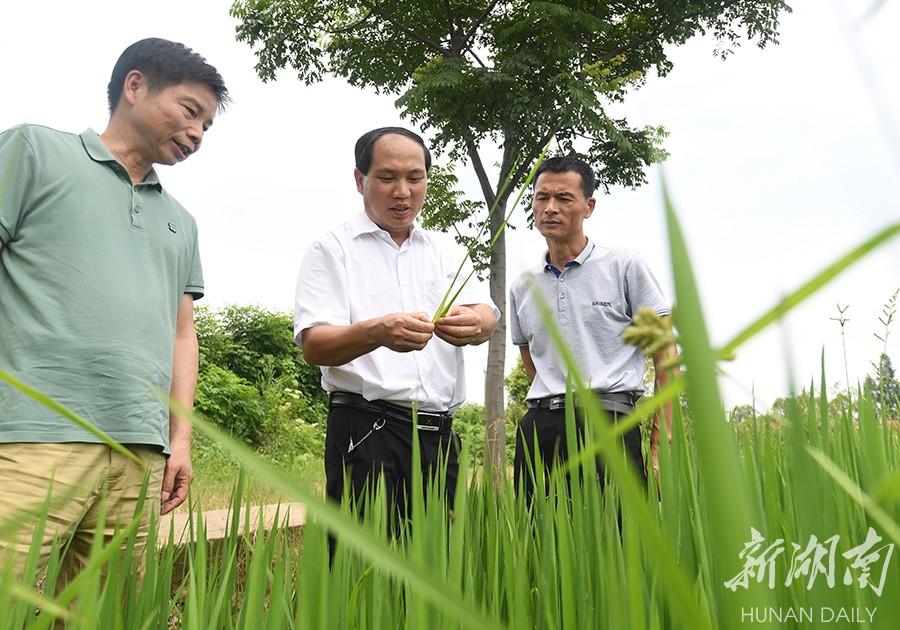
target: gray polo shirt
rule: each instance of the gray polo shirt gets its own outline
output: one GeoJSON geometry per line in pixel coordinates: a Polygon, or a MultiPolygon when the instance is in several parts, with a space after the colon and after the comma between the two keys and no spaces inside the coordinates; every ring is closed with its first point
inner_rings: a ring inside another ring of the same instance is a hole
{"type": "Polygon", "coordinates": [[[515,345],[528,345],[537,373],[526,398],[531,399],[564,394],[566,389],[566,370],[554,347],[529,288],[529,277],[552,311],[582,375],[593,389],[605,392],[643,391],[644,357],[637,348],[623,343],[621,337],[640,307],[650,308],[661,315],[670,315],[670,308],[649,268],[636,251],[600,247],[589,239],[585,249],[561,271],[552,266],[546,252],[541,265],[520,275],[511,286],[509,316],[512,340],[515,345]]]}
{"type": "MultiPolygon", "coordinates": [[[[176,316],[184,292],[202,296],[203,284],[194,218],[162,188],[153,169],[142,183],[135,184],[93,130],[77,135],[29,124],[0,133],[0,319],[0,368],[66,405],[122,443],[168,446],[168,408],[156,395],[170,391],[176,316]]],[[[96,442],[96,438],[6,384],[0,382],[0,442],[96,442]]]]}

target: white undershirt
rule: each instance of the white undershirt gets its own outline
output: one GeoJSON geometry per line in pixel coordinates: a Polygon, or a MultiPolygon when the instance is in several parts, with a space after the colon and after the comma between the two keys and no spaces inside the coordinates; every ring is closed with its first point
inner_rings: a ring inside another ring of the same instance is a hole
{"type": "MultiPolygon", "coordinates": [[[[392,313],[423,311],[432,317],[450,284],[465,252],[453,250],[437,236],[413,225],[408,239],[399,246],[362,212],[356,219],[344,224],[310,246],[302,263],[297,284],[294,334],[300,346],[302,330],[318,325],[346,325],[392,313]]],[[[322,386],[327,391],[344,391],[359,394],[368,400],[384,400],[407,406],[417,403],[420,409],[434,411],[453,410],[465,401],[465,374],[462,348],[451,345],[434,336],[422,351],[401,353],[382,347],[341,366],[322,367],[322,386]]],[[[499,315],[484,284],[473,278],[454,304],[487,304],[499,315]]]]}

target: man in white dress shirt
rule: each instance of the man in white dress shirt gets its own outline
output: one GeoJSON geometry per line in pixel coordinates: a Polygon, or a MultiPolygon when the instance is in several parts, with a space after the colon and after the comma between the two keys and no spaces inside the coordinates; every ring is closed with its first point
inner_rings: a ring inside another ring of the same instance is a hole
{"type": "Polygon", "coordinates": [[[302,263],[296,292],[295,337],[308,363],[321,366],[323,388],[329,392],[330,402],[325,450],[326,494],[339,502],[344,492],[344,473],[347,469],[353,497],[361,498],[380,473],[398,517],[405,517],[412,474],[413,407],[417,408],[416,425],[426,479],[446,460],[446,490],[452,505],[458,467],[458,438],[452,431],[452,413],[465,399],[465,381],[462,346],[482,343],[491,336],[500,313],[480,286],[466,288],[446,317],[430,322],[455,274],[459,259],[441,245],[435,235],[419,228],[414,221],[424,203],[431,156],[421,137],[407,129],[390,127],[367,132],[356,143],[354,177],[365,211],[311,245],[302,263]]]}

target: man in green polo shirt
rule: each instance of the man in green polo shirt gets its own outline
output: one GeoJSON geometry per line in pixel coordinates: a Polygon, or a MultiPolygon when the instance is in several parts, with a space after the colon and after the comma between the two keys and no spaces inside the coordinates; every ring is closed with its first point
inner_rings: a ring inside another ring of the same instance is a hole
{"type": "MultiPolygon", "coordinates": [[[[193,300],[203,296],[203,284],[194,218],[162,187],[152,165],[179,163],[200,148],[202,137],[229,96],[221,75],[199,55],[177,43],[155,38],[142,40],[127,48],[116,63],[108,88],[110,121],[102,135],[91,130],[75,135],[33,125],[15,127],[0,134],[0,369],[65,405],[137,454],[140,464],[118,454],[88,432],[4,383],[0,383],[0,525],[14,520],[21,526],[0,540],[0,565],[12,561],[20,572],[33,537],[33,512],[41,512],[49,493],[53,497],[40,557],[45,562],[54,539],[71,540],[62,578],[72,577],[88,556],[96,528],[106,535],[131,520],[144,476],[149,473],[148,501],[160,496],[159,511],[166,514],[184,501],[191,478],[190,425],[156,397],[163,390],[188,408],[192,405],[197,375],[198,346],[193,321],[193,300]],[[105,524],[98,498],[105,496],[105,524]]],[[[136,547],[142,548],[151,511],[145,509],[136,547]]]]}

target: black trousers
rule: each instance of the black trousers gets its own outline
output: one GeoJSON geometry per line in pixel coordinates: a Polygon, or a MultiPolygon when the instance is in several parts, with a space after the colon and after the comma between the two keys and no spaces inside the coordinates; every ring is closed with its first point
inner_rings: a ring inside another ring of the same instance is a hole
{"type": "MultiPolygon", "coordinates": [[[[364,501],[367,492],[375,488],[379,476],[383,477],[388,499],[388,508],[393,515],[389,522],[396,525],[405,521],[408,515],[408,503],[412,488],[412,450],[413,424],[386,417],[376,412],[354,407],[332,405],[328,413],[325,452],[326,494],[330,498],[340,502],[344,493],[345,470],[350,484],[349,493],[354,500],[362,502],[361,509],[365,509],[364,501]]],[[[452,508],[459,468],[458,458],[460,449],[459,437],[451,430],[433,431],[419,429],[417,433],[420,447],[420,457],[426,496],[428,484],[446,460],[445,491],[448,505],[452,508]]]]}
{"type": "MultiPolygon", "coordinates": [[[[541,474],[548,475],[554,466],[567,461],[569,455],[566,436],[565,409],[552,410],[548,409],[530,408],[520,421],[516,436],[514,463],[514,476],[517,493],[524,492],[526,497],[530,499],[534,491],[531,470],[537,475],[541,474]],[[543,463],[543,471],[535,468],[535,452],[539,452],[543,463]]],[[[646,484],[647,477],[642,454],[640,427],[634,427],[623,436],[622,445],[635,470],[646,484]]],[[[584,440],[584,424],[578,409],[576,409],[576,420],[577,444],[581,446],[584,440]]],[[[601,457],[597,457],[597,477],[601,486],[605,485],[605,465],[601,457]]],[[[625,418],[625,414],[608,412],[613,422],[625,418]]]]}

